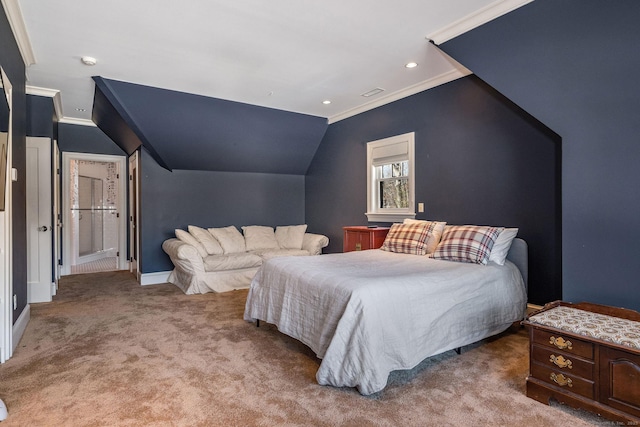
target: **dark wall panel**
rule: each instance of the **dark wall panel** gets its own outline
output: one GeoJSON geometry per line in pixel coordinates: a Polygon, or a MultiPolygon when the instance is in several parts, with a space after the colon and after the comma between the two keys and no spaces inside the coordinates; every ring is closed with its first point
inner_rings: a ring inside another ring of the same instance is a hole
{"type": "Polygon", "coordinates": [[[637,284],[640,273],[638,242],[640,238],[640,145],[637,140],[640,132],[638,84],[640,25],[640,2],[633,0],[610,2],[599,0],[538,0],[444,44],[444,50],[498,90],[561,135],[563,143],[562,161],[563,211],[563,298],[570,301],[588,301],[640,310],[640,291],[637,284]]]}
{"type": "Polygon", "coordinates": [[[561,292],[560,271],[560,190],[559,181],[560,141],[559,137],[476,77],[470,76],[330,125],[309,170],[306,180],[306,217],[310,227],[330,236],[329,252],[340,252],[342,248],[342,226],[366,224],[366,142],[413,131],[416,135],[416,202],[424,202],[426,212],[418,214],[417,218],[441,220],[454,224],[481,224],[520,227],[519,235],[530,244],[530,302],[538,302],[559,297],[561,292]]]}
{"type": "Polygon", "coordinates": [[[12,84],[12,167],[18,170],[18,181],[12,183],[12,199],[13,237],[12,253],[13,257],[13,291],[17,298],[17,307],[14,311],[13,316],[14,323],[27,305],[27,280],[26,215],[26,183],[25,179],[26,159],[26,137],[27,117],[25,67],[10,26],[3,9],[0,9],[0,56],[0,63],[12,84]]]}
{"type": "Polygon", "coordinates": [[[127,139],[127,133],[136,135],[142,144],[157,161],[168,169],[200,170],[304,175],[327,127],[327,122],[324,118],[214,98],[95,77],[97,87],[94,108],[94,120],[116,139],[127,139]],[[105,92],[102,100],[98,99],[99,89],[105,92]],[[118,114],[120,118],[114,118],[114,114],[118,114]]]}
{"type": "Polygon", "coordinates": [[[196,225],[206,228],[233,225],[239,228],[244,225],[265,225],[270,226],[303,224],[305,219],[304,208],[304,176],[252,173],[173,170],[171,173],[156,163],[149,154],[143,151],[141,166],[141,210],[140,214],[141,232],[141,273],[173,270],[173,266],[169,258],[160,247],[165,239],[176,236],[173,231],[177,228],[185,229],[189,225],[196,225]]]}
{"type": "Polygon", "coordinates": [[[124,156],[126,153],[98,128],[93,126],[86,126],[60,123],[58,127],[59,140],[58,141],[60,151],[99,154],[124,156]]]}
{"type": "Polygon", "coordinates": [[[27,102],[27,135],[33,137],[43,137],[54,138],[54,132],[55,112],[52,98],[32,95],[28,95],[26,100],[27,102]]]}

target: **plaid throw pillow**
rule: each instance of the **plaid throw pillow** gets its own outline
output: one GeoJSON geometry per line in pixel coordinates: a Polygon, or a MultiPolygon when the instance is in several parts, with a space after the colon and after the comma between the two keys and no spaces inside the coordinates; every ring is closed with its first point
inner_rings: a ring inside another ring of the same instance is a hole
{"type": "Polygon", "coordinates": [[[486,265],[495,241],[503,228],[499,227],[479,226],[467,226],[451,226],[446,228],[443,236],[439,244],[431,257],[435,259],[482,264],[486,265]]]}
{"type": "Polygon", "coordinates": [[[408,254],[423,255],[427,254],[427,239],[429,235],[433,230],[435,223],[415,223],[413,224],[393,224],[390,229],[381,248],[383,250],[391,252],[408,254]]]}

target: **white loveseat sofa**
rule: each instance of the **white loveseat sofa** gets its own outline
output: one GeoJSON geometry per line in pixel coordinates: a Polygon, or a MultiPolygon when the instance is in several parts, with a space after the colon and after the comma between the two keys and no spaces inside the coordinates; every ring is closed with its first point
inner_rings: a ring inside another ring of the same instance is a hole
{"type": "Polygon", "coordinates": [[[319,255],[329,242],[328,236],[306,233],[307,225],[279,226],[275,228],[263,226],[245,226],[242,233],[234,226],[206,229],[190,225],[188,231],[175,229],[176,237],[164,240],[162,248],[169,256],[175,268],[170,275],[168,281],[176,285],[187,294],[198,294],[210,292],[222,292],[249,287],[251,281],[265,259],[281,256],[300,256],[319,255]]]}

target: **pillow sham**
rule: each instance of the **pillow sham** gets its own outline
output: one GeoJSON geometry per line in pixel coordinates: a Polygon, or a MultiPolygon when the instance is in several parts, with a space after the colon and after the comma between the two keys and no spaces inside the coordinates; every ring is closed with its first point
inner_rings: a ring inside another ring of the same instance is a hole
{"type": "Polygon", "coordinates": [[[284,226],[277,226],[275,230],[275,234],[279,247],[283,249],[302,249],[303,239],[307,229],[307,224],[302,225],[284,226]]]}
{"type": "Polygon", "coordinates": [[[473,263],[487,265],[491,251],[499,234],[504,229],[500,227],[464,225],[462,226],[449,226],[445,230],[441,240],[433,254],[429,255],[434,259],[473,263]]]}
{"type": "Polygon", "coordinates": [[[224,252],[219,242],[205,229],[197,226],[189,225],[188,228],[189,233],[200,242],[206,251],[210,255],[216,255],[223,254],[224,252]]]}
{"type": "Polygon", "coordinates": [[[489,262],[494,262],[500,265],[504,265],[506,260],[507,255],[510,249],[511,245],[519,230],[518,228],[504,228],[500,233],[497,238],[494,244],[489,257],[489,262]]]}
{"type": "Polygon", "coordinates": [[[190,245],[195,247],[201,257],[204,258],[208,256],[208,254],[204,247],[196,238],[186,231],[179,229],[175,229],[175,234],[178,239],[190,245]]]}
{"type": "Polygon", "coordinates": [[[234,253],[245,252],[246,250],[245,240],[243,236],[235,226],[227,226],[229,227],[213,228],[209,228],[208,230],[216,239],[220,244],[223,249],[225,254],[234,253]]]}
{"type": "Polygon", "coordinates": [[[381,247],[382,250],[398,253],[421,255],[425,255],[427,250],[427,237],[433,230],[435,223],[431,223],[427,224],[423,222],[408,224],[400,224],[396,223],[392,225],[381,247]]]}
{"type": "Polygon", "coordinates": [[[277,249],[279,248],[273,228],[266,226],[243,226],[242,228],[244,236],[246,248],[247,251],[262,249],[277,249]]]}
{"type": "Polygon", "coordinates": [[[430,254],[434,252],[437,246],[440,241],[445,228],[446,222],[445,222],[418,220],[406,218],[403,223],[405,224],[420,223],[435,223],[433,230],[428,234],[426,244],[426,254],[430,254]]]}

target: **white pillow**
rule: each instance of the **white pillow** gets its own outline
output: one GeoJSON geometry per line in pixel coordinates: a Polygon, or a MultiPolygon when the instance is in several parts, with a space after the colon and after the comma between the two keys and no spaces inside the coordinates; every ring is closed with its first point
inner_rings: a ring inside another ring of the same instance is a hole
{"type": "Polygon", "coordinates": [[[220,244],[207,230],[193,225],[189,225],[188,228],[189,233],[199,241],[209,255],[216,255],[223,254],[224,252],[220,244]]]}
{"type": "Polygon", "coordinates": [[[178,239],[190,245],[195,247],[201,257],[204,258],[208,256],[208,254],[204,247],[196,238],[186,231],[179,229],[175,229],[175,234],[178,239]]]}
{"type": "Polygon", "coordinates": [[[496,240],[490,253],[489,262],[494,262],[500,265],[505,265],[506,257],[508,253],[514,238],[515,238],[519,230],[518,228],[506,228],[502,231],[501,231],[496,240]]]}
{"type": "Polygon", "coordinates": [[[248,251],[262,249],[277,249],[279,248],[273,228],[266,226],[243,226],[242,229],[244,234],[246,249],[248,251]]]}
{"type": "Polygon", "coordinates": [[[275,235],[278,244],[280,248],[285,249],[302,249],[304,235],[307,229],[307,225],[305,223],[304,225],[284,226],[277,226],[275,231],[275,235]]]}
{"type": "Polygon", "coordinates": [[[433,229],[431,231],[427,236],[426,247],[426,254],[430,254],[434,252],[437,246],[440,241],[443,234],[446,222],[431,221],[417,220],[413,219],[405,218],[403,224],[426,223],[427,227],[430,223],[434,223],[433,229]]]}
{"type": "Polygon", "coordinates": [[[229,227],[215,228],[209,228],[208,230],[216,239],[220,244],[223,249],[225,254],[245,252],[246,251],[245,240],[243,236],[235,226],[227,226],[229,227]]]}

